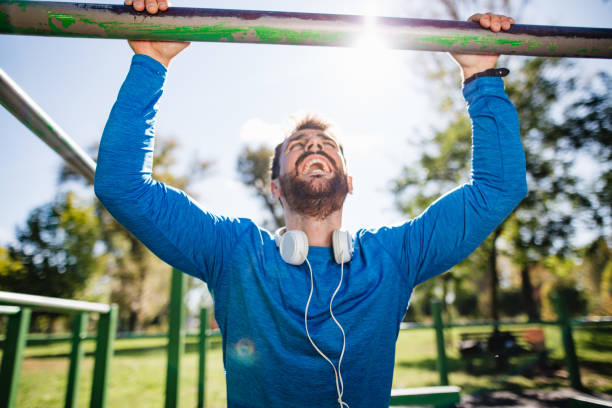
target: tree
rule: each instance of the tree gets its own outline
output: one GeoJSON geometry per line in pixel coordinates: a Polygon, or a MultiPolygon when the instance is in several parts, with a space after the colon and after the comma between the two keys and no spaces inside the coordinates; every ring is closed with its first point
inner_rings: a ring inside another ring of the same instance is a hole
{"type": "MultiPolygon", "coordinates": [[[[66,298],[82,298],[89,282],[101,273],[103,257],[95,247],[100,238],[99,225],[93,206],[81,203],[73,193],[57,196],[54,201],[34,209],[28,217],[25,226],[19,228],[16,235],[17,243],[10,245],[8,249],[0,249],[0,288],[4,290],[37,295],[66,298]]],[[[46,314],[36,314],[34,323],[40,327],[40,317],[46,314]]],[[[48,315],[50,321],[47,328],[51,329],[56,316],[48,315]]]]}
{"type": "Polygon", "coordinates": [[[265,146],[261,146],[255,150],[247,146],[241,151],[237,161],[237,169],[243,183],[250,188],[261,201],[269,212],[270,218],[265,220],[263,224],[267,227],[274,230],[283,226],[284,222],[282,207],[279,201],[274,199],[269,192],[270,174],[269,176],[270,162],[273,154],[272,150],[265,146]]]}
{"type": "Polygon", "coordinates": [[[76,296],[85,286],[89,278],[100,271],[100,256],[96,254],[95,246],[99,238],[99,225],[92,206],[80,204],[76,196],[70,193],[59,197],[54,201],[37,208],[31,212],[24,227],[17,229],[17,243],[9,246],[8,253],[1,264],[0,285],[4,290],[55,297],[71,298],[76,296]]]}
{"type": "MultiPolygon", "coordinates": [[[[562,72],[565,77],[571,71],[565,63],[551,60],[530,59],[507,82],[507,92],[517,108],[521,130],[526,151],[529,194],[509,219],[499,226],[489,239],[490,243],[480,249],[489,247],[489,271],[491,286],[491,316],[497,319],[497,261],[499,249],[498,238],[503,238],[506,246],[503,252],[510,255],[521,271],[523,300],[529,317],[533,319],[540,317],[529,270],[550,256],[566,257],[573,251],[572,241],[577,226],[584,220],[602,226],[602,230],[611,224],[609,218],[600,216],[609,213],[609,202],[602,202],[599,197],[610,197],[609,185],[593,182],[577,174],[574,165],[584,146],[609,155],[610,119],[604,114],[610,111],[610,101],[602,96],[610,90],[609,81],[603,73],[599,75],[603,84],[584,85],[578,93],[574,79],[561,79],[557,73],[562,72]],[[559,118],[555,113],[567,99],[573,100],[566,110],[567,116],[559,118]],[[592,111],[604,111],[603,115],[592,111]]],[[[444,130],[436,132],[433,138],[425,144],[419,167],[406,166],[394,186],[400,210],[412,215],[421,210],[436,197],[461,180],[465,180],[469,166],[469,123],[464,113],[454,110],[450,124],[444,130]]],[[[598,167],[605,181],[610,172],[609,160],[598,167]]]]}

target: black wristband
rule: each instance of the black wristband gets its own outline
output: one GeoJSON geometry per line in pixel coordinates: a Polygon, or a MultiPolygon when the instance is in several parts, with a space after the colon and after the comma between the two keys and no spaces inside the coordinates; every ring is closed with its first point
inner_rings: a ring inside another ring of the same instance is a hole
{"type": "Polygon", "coordinates": [[[492,68],[475,74],[464,80],[463,84],[464,86],[477,78],[482,77],[504,77],[508,75],[510,71],[506,68],[492,68]]]}

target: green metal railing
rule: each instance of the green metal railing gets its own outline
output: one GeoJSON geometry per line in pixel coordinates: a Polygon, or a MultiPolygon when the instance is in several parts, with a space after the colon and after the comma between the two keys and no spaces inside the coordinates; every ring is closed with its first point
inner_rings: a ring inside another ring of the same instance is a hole
{"type": "MultiPolygon", "coordinates": [[[[97,337],[98,342],[91,407],[105,407],[108,373],[108,366],[112,352],[112,338],[168,338],[168,357],[165,402],[166,407],[179,406],[180,400],[179,378],[186,337],[198,337],[198,345],[197,408],[205,408],[206,394],[206,365],[207,339],[220,336],[219,330],[209,330],[210,311],[203,307],[200,312],[200,329],[198,333],[186,333],[184,328],[185,312],[185,275],[177,270],[173,270],[171,289],[170,316],[170,328],[167,334],[120,334],[113,336],[117,309],[111,306],[83,302],[54,299],[63,303],[54,303],[54,308],[39,300],[53,299],[27,295],[0,293],[0,303],[20,304],[17,306],[0,306],[0,314],[9,315],[2,365],[0,369],[0,394],[4,397],[0,401],[0,407],[14,407],[21,362],[26,341],[42,342],[71,341],[70,365],[66,395],[66,407],[75,407],[79,375],[79,364],[83,355],[82,341],[86,339],[94,339],[86,331],[88,312],[101,313],[97,337]],[[30,318],[30,311],[32,307],[43,310],[79,311],[74,315],[72,336],[27,337],[27,329],[30,318]],[[30,301],[16,302],[17,298],[30,301]],[[87,307],[95,304],[95,310],[87,307]]],[[[403,324],[401,330],[422,329],[433,329],[437,348],[436,364],[441,385],[449,385],[449,374],[444,335],[446,329],[478,326],[542,325],[560,326],[566,365],[569,375],[572,388],[583,390],[579,369],[579,364],[573,337],[573,329],[585,325],[611,324],[612,318],[590,319],[570,319],[566,308],[561,300],[556,301],[558,317],[557,321],[515,322],[480,322],[465,324],[444,324],[441,301],[432,301],[433,324],[403,324]]]]}
{"type": "Polygon", "coordinates": [[[105,408],[106,402],[110,364],[113,351],[113,344],[116,332],[117,310],[116,305],[111,305],[7,292],[0,291],[0,304],[10,306],[0,306],[0,314],[9,314],[9,319],[3,349],[2,365],[0,367],[0,407],[12,408],[16,406],[17,389],[32,310],[57,312],[73,314],[73,333],[71,339],[72,345],[65,400],[65,407],[76,407],[79,384],[81,362],[84,354],[83,341],[86,337],[89,313],[95,313],[99,314],[96,343],[94,370],[90,404],[90,408],[105,408]]]}

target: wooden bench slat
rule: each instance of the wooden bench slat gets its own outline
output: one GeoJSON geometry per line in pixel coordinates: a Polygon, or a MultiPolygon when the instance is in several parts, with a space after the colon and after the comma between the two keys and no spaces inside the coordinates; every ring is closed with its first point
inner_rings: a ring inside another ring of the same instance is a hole
{"type": "Polygon", "coordinates": [[[587,408],[612,407],[612,401],[600,399],[599,398],[582,396],[569,397],[569,406],[572,408],[587,408]]]}
{"type": "Polygon", "coordinates": [[[460,387],[456,386],[435,386],[431,387],[426,387],[399,389],[392,390],[390,406],[413,405],[448,405],[460,402],[460,387]]]}

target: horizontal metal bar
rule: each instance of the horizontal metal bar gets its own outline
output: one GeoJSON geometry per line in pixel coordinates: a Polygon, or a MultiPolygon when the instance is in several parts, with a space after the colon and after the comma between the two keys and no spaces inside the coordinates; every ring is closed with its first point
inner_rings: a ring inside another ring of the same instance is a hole
{"type": "Polygon", "coordinates": [[[106,304],[56,298],[9,292],[0,291],[0,303],[6,304],[31,307],[37,309],[60,311],[67,311],[71,312],[82,311],[100,313],[104,314],[110,312],[111,306],[106,304]]]}
{"type": "Polygon", "coordinates": [[[476,23],[453,21],[347,15],[236,10],[206,9],[172,7],[167,11],[152,15],[142,12],[136,12],[130,7],[118,5],[31,1],[0,0],[0,33],[32,35],[78,37],[249,43],[330,46],[356,46],[366,37],[374,35],[389,48],[451,52],[514,54],[537,56],[594,58],[612,58],[612,29],[523,25],[516,24],[508,31],[496,33],[480,28],[476,23]]]}
{"type": "Polygon", "coordinates": [[[11,315],[19,313],[20,309],[21,310],[19,307],[15,306],[4,306],[0,305],[0,314],[3,315],[11,315]]]}
{"type": "MultiPolygon", "coordinates": [[[[96,164],[66,133],[63,129],[59,127],[33,99],[0,68],[0,103],[11,113],[43,141],[54,150],[76,171],[87,179],[89,183],[93,184],[96,164]]],[[[0,12],[0,21],[2,21],[2,12],[0,12]]]]}

